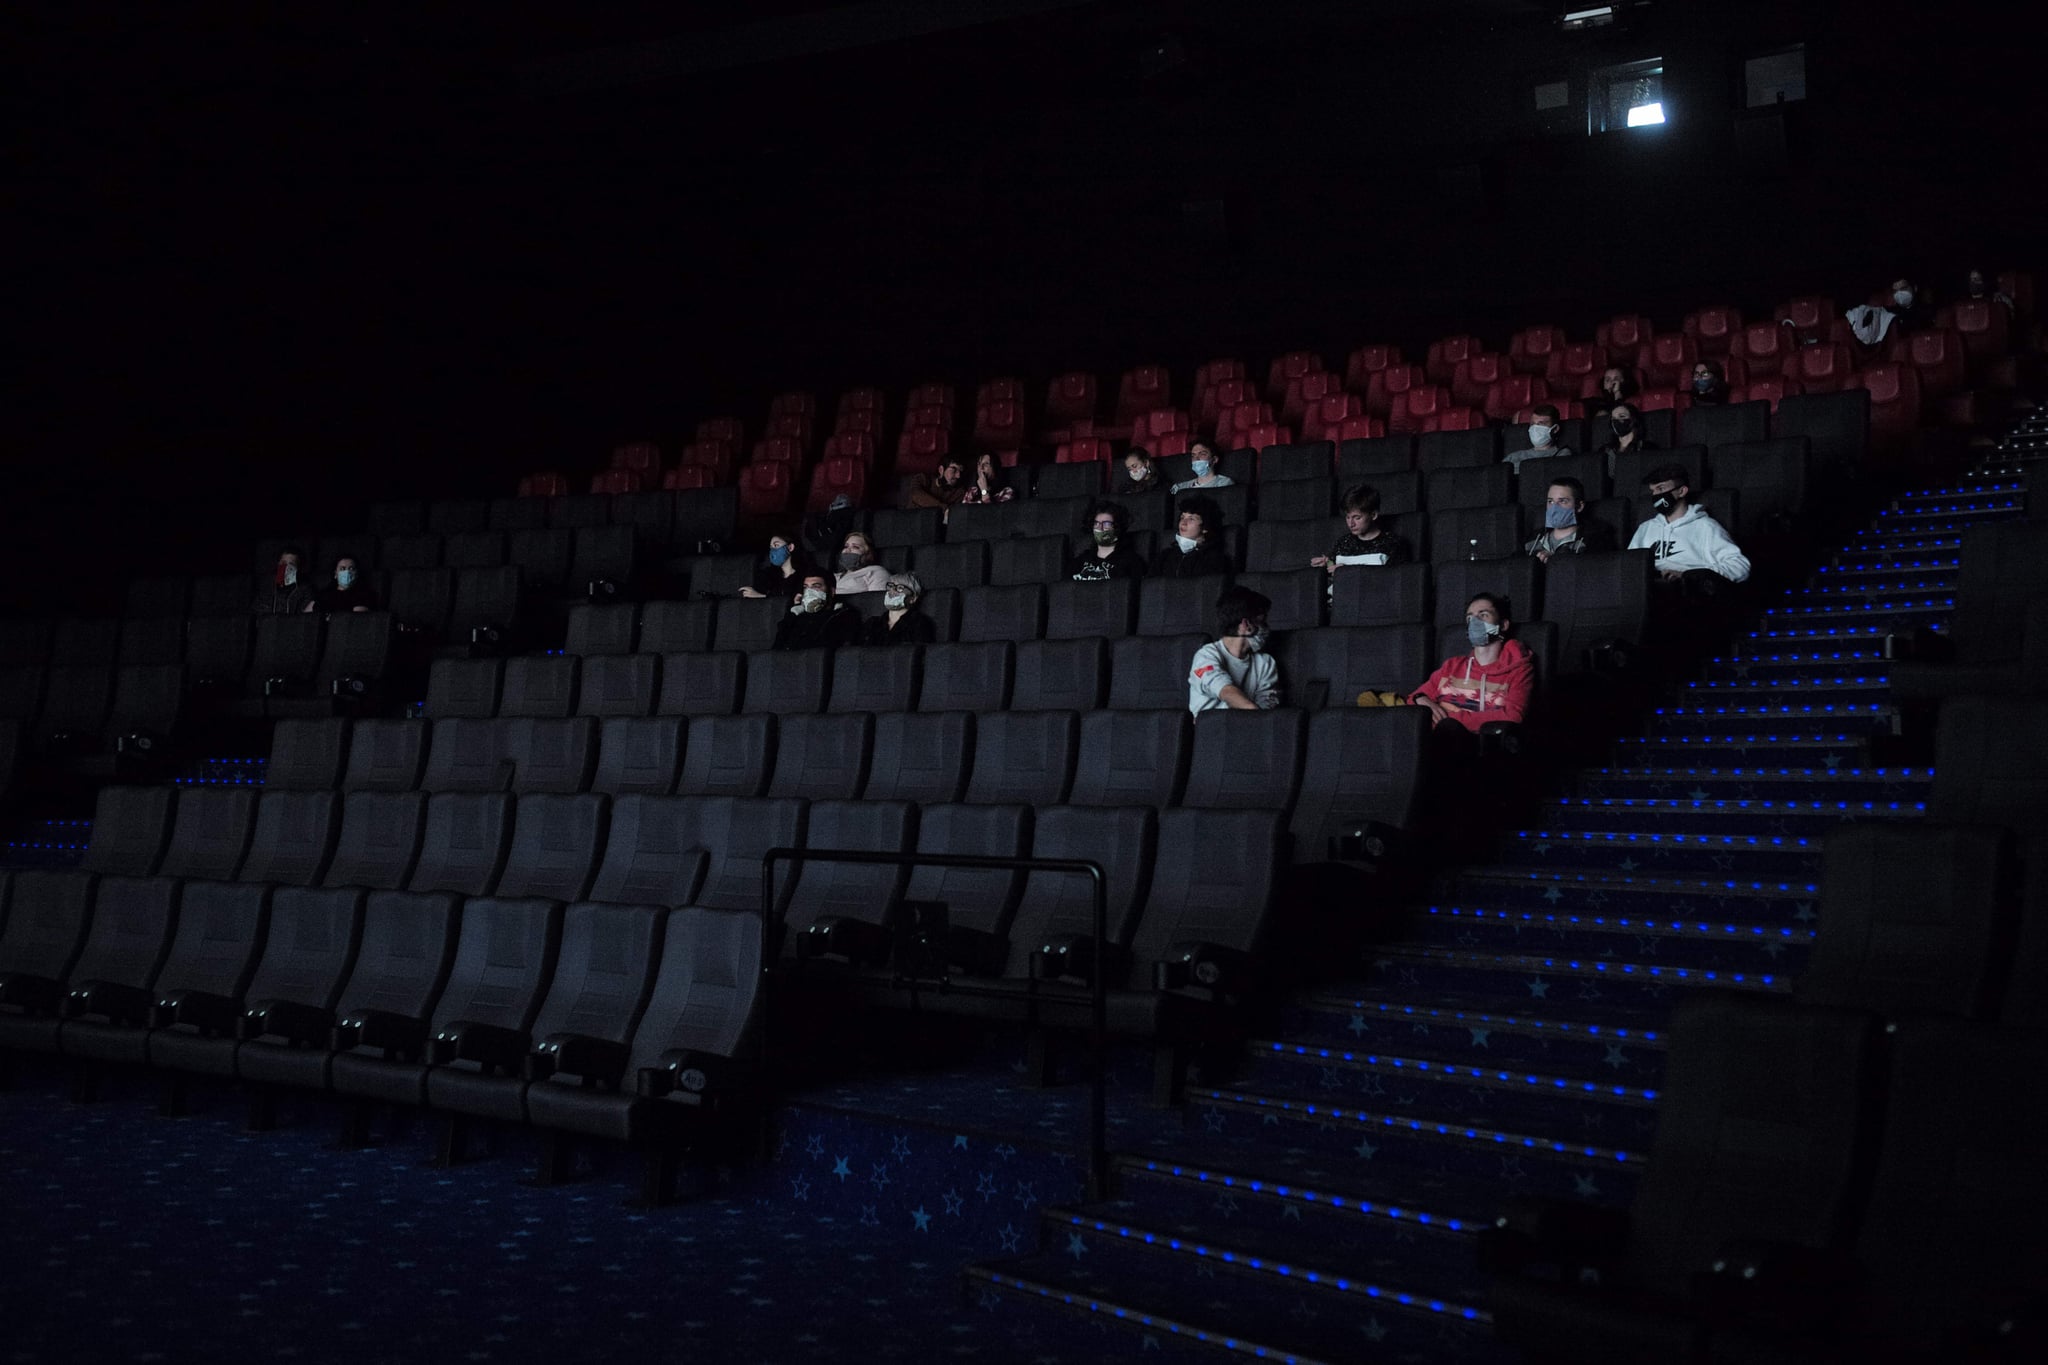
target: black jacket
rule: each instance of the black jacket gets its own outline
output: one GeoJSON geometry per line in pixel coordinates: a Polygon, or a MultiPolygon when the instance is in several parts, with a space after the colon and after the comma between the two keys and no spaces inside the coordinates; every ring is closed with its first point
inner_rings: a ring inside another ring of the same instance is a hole
{"type": "Polygon", "coordinates": [[[784,616],[778,628],[774,645],[775,650],[794,650],[856,643],[861,633],[861,618],[858,610],[841,602],[830,602],[819,612],[792,612],[784,616]]]}
{"type": "Polygon", "coordinates": [[[1150,570],[1153,576],[1180,578],[1211,576],[1232,573],[1233,566],[1226,550],[1221,544],[1212,541],[1202,543],[1192,552],[1182,552],[1176,544],[1169,544],[1155,554],[1150,570]]]}
{"type": "Polygon", "coordinates": [[[886,614],[865,619],[861,626],[860,643],[866,645],[900,645],[937,643],[937,634],[935,622],[914,605],[892,626],[886,614]]]}

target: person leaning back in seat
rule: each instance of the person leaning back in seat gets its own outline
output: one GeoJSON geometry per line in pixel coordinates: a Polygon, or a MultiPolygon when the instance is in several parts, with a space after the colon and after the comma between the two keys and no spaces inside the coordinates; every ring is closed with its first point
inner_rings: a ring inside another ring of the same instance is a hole
{"type": "Polygon", "coordinates": [[[1627,546],[1629,550],[1652,549],[1659,580],[1683,591],[1688,596],[1712,596],[1721,593],[1725,583],[1743,583],[1750,575],[1751,563],[1724,529],[1703,506],[1691,501],[1690,475],[1683,465],[1672,463],[1653,467],[1643,480],[1654,513],[1638,527],[1627,546]]]}
{"type": "Polygon", "coordinates": [[[1463,744],[1486,723],[1497,721],[1519,722],[1524,719],[1533,689],[1534,671],[1532,655],[1518,642],[1507,637],[1512,627],[1508,599],[1494,593],[1479,593],[1469,601],[1465,618],[1470,652],[1448,658],[1410,696],[1411,703],[1429,710],[1437,740],[1463,744]]]}
{"type": "Polygon", "coordinates": [[[782,651],[853,644],[858,641],[862,626],[859,610],[835,598],[831,578],[814,570],[805,575],[800,592],[778,626],[773,648],[782,651]]]}
{"type": "Polygon", "coordinates": [[[1189,674],[1189,705],[1192,715],[1223,709],[1254,710],[1272,709],[1280,705],[1279,674],[1276,661],[1266,650],[1271,599],[1246,587],[1231,587],[1220,594],[1216,606],[1219,638],[1195,651],[1189,674]]]}

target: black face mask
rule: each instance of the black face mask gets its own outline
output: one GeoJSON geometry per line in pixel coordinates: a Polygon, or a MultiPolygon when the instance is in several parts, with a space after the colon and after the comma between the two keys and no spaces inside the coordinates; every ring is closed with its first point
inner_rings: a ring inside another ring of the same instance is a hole
{"type": "Polygon", "coordinates": [[[1618,435],[1628,435],[1634,430],[1635,422],[1631,417],[1611,418],[1612,429],[1618,435]]]}
{"type": "Polygon", "coordinates": [[[1659,515],[1668,515],[1678,504],[1678,496],[1674,493],[1663,493],[1655,496],[1651,504],[1653,511],[1659,515]]]}

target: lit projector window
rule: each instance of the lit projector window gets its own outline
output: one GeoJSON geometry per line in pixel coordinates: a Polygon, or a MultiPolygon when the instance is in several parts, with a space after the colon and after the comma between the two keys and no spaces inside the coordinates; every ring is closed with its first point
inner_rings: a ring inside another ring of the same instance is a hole
{"type": "Polygon", "coordinates": [[[1666,122],[1661,102],[1654,102],[1630,108],[1627,113],[1626,126],[1631,128],[1652,125],[1658,125],[1666,122]]]}

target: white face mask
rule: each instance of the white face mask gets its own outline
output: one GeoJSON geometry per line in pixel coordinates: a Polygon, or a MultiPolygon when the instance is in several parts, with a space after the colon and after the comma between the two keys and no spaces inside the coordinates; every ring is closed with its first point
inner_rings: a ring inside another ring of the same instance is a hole
{"type": "Polygon", "coordinates": [[[1528,427],[1528,438],[1532,448],[1540,448],[1547,447],[1552,441],[1552,427],[1538,424],[1528,427]]]}
{"type": "Polygon", "coordinates": [[[1893,291],[1894,302],[1901,308],[1909,308],[1913,304],[1915,295],[1911,289],[1893,291]]]}
{"type": "Polygon", "coordinates": [[[825,589],[814,587],[804,589],[800,601],[801,610],[808,612],[817,612],[823,609],[828,595],[825,589]]]}
{"type": "Polygon", "coordinates": [[[907,594],[900,592],[885,592],[883,599],[884,607],[891,610],[899,610],[905,608],[908,602],[907,594]]]}
{"type": "Polygon", "coordinates": [[[1198,548],[1199,542],[1192,538],[1182,535],[1176,534],[1176,544],[1183,553],[1192,553],[1198,548]]]}
{"type": "Polygon", "coordinates": [[[1191,470],[1197,478],[1206,477],[1209,473],[1211,466],[1210,461],[1197,459],[1191,461],[1191,470]]]}
{"type": "Polygon", "coordinates": [[[283,583],[286,587],[295,586],[298,580],[298,568],[294,565],[287,565],[284,570],[283,583]]]}

